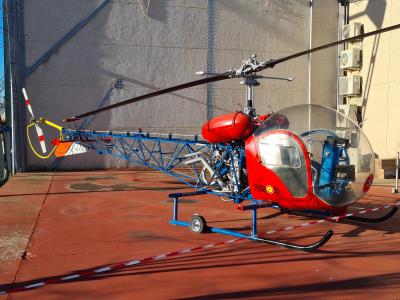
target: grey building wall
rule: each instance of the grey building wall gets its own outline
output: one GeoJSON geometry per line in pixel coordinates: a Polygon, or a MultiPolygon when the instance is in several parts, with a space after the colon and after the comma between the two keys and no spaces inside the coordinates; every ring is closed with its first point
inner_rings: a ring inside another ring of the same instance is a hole
{"type": "MultiPolygon", "coordinates": [[[[336,96],[337,60],[338,54],[336,46],[319,52],[312,53],[312,64],[311,97],[311,102],[317,104],[322,105],[336,109],[336,96]]],[[[339,6],[337,1],[316,0],[318,1],[314,1],[313,9],[312,32],[312,47],[316,47],[320,45],[332,42],[338,39],[338,32],[339,6]]]]}
{"type": "MultiPolygon", "coordinates": [[[[193,72],[207,69],[208,0],[151,0],[148,17],[143,12],[137,0],[114,0],[55,54],[26,79],[26,85],[36,114],[60,124],[63,118],[93,109],[99,102],[116,79],[124,79],[125,85],[123,89],[115,90],[105,105],[174,85],[197,79],[193,72]]],[[[214,45],[215,71],[223,71],[240,66],[242,60],[256,53],[261,60],[280,57],[309,48],[309,33],[310,9],[308,0],[216,0],[214,45]]],[[[95,116],[87,129],[129,130],[140,128],[154,132],[198,133],[207,116],[207,86],[200,86],[147,100],[95,116]]],[[[25,62],[29,67],[58,40],[102,1],[96,0],[24,0],[25,62]]],[[[303,57],[277,66],[273,69],[265,71],[264,75],[295,77],[292,83],[264,80],[255,92],[255,105],[259,113],[308,102],[308,57],[303,57]]],[[[336,104],[336,49],[312,56],[312,102],[332,106],[336,104]]],[[[48,168],[52,165],[62,169],[125,167],[126,163],[91,153],[58,161],[38,159],[26,148],[26,165],[28,170],[48,168]]],[[[312,42],[314,46],[335,40],[337,35],[337,1],[314,0],[312,42]]],[[[245,103],[245,88],[239,84],[239,78],[215,83],[214,116],[235,110],[245,103]]],[[[51,136],[51,129],[45,135],[51,136]]],[[[23,141],[25,136],[18,136],[23,141]]]]}

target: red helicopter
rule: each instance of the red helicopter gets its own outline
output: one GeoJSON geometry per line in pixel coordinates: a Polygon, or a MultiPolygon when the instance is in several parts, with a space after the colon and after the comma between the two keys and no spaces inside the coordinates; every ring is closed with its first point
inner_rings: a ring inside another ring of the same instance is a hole
{"type": "MultiPolygon", "coordinates": [[[[27,94],[24,89],[25,101],[32,117],[26,131],[32,149],[39,158],[49,158],[53,152],[59,157],[95,150],[99,154],[111,155],[162,171],[195,188],[195,192],[170,194],[174,201],[172,224],[190,227],[193,232],[210,231],[300,250],[314,250],[326,243],[334,233],[330,230],[316,243],[309,245],[300,245],[262,238],[257,235],[257,210],[264,207],[273,207],[285,212],[306,212],[315,216],[324,215],[340,216],[346,213],[347,209],[364,195],[372,185],[374,170],[374,153],[368,140],[358,125],[335,110],[317,105],[306,104],[287,108],[272,114],[258,115],[254,107],[254,87],[258,86],[261,79],[293,80],[289,78],[267,77],[256,73],[291,59],[341,44],[400,28],[400,24],[307,50],[278,59],[258,62],[255,55],[243,62],[241,67],[218,74],[207,74],[201,71],[195,74],[208,77],[137,97],[69,118],[63,121],[72,122],[118,107],[186,88],[232,78],[243,78],[242,82],[247,88],[246,106],[244,110],[212,118],[202,126],[202,140],[197,136],[182,136],[170,134],[156,134],[139,131],[118,132],[77,130],[64,128],[43,118],[35,119],[27,94]],[[229,198],[239,210],[251,210],[253,214],[251,235],[215,227],[208,227],[204,217],[195,214],[190,222],[178,221],[178,208],[179,198],[203,194],[212,194],[229,198]],[[60,136],[52,142],[54,146],[51,151],[47,151],[40,122],[60,130],[60,136]],[[35,126],[44,155],[37,153],[29,138],[29,128],[35,126]]],[[[356,217],[347,217],[357,221],[374,222],[386,220],[395,214],[397,206],[384,216],[376,219],[356,217]]]]}

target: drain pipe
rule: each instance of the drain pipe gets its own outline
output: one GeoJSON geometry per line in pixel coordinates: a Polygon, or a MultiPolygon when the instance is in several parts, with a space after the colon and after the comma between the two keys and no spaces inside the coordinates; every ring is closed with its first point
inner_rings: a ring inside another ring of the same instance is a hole
{"type": "MultiPolygon", "coordinates": [[[[311,71],[312,73],[312,55],[310,52],[308,55],[308,104],[311,104],[311,89],[312,83],[311,85],[312,76],[311,71]]],[[[309,28],[309,49],[313,48],[312,47],[312,39],[313,19],[313,0],[310,0],[309,5],[310,5],[310,9],[309,28]]],[[[308,121],[311,122],[311,120],[308,121]]]]}
{"type": "Polygon", "coordinates": [[[14,92],[13,71],[12,64],[11,47],[10,32],[11,31],[9,18],[12,13],[8,0],[3,4],[6,10],[4,13],[5,22],[7,33],[7,49],[3,49],[8,53],[8,61],[4,63],[7,64],[8,62],[9,71],[8,69],[9,75],[9,81],[10,87],[9,85],[10,109],[10,125],[11,129],[10,136],[10,150],[11,170],[9,170],[10,175],[14,175],[16,167],[15,166],[15,128],[14,103],[14,95],[13,90],[14,92]]]}
{"type": "Polygon", "coordinates": [[[396,193],[400,192],[398,190],[398,183],[399,177],[398,179],[399,172],[399,168],[400,152],[397,152],[396,162],[395,173],[395,186],[392,190],[392,193],[396,193]]]}
{"type": "MultiPolygon", "coordinates": [[[[310,133],[311,131],[311,102],[312,74],[312,55],[310,52],[308,55],[308,108],[308,129],[310,133]]],[[[313,19],[313,0],[309,0],[310,11],[309,22],[309,49],[313,48],[312,47],[312,39],[313,19]]],[[[308,150],[311,154],[311,144],[312,143],[308,142],[307,146],[308,150]]]]}

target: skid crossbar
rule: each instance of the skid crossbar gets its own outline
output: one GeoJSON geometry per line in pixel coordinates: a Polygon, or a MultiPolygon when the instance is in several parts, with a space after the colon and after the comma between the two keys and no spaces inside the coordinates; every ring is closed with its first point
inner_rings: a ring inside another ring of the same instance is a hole
{"type": "MultiPolygon", "coordinates": [[[[241,238],[244,238],[252,240],[258,240],[257,235],[257,209],[265,207],[269,207],[273,205],[267,203],[263,203],[254,199],[252,204],[242,206],[242,210],[252,210],[252,227],[251,234],[249,235],[226,229],[215,227],[207,227],[207,231],[223,234],[241,238]]],[[[197,192],[179,193],[173,193],[169,195],[169,198],[173,199],[173,216],[171,220],[170,219],[170,224],[175,225],[186,227],[190,226],[190,222],[180,221],[178,218],[179,198],[184,197],[189,197],[194,196],[203,195],[208,193],[208,191],[195,191],[197,192]]]]}

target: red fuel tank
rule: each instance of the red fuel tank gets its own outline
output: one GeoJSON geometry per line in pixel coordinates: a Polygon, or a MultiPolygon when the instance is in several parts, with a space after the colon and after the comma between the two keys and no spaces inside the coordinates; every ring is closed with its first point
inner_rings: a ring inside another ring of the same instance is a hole
{"type": "Polygon", "coordinates": [[[210,120],[202,126],[202,135],[204,139],[211,143],[227,143],[233,141],[244,140],[252,134],[254,130],[254,126],[252,118],[248,115],[241,112],[236,112],[216,117],[210,120]]]}

